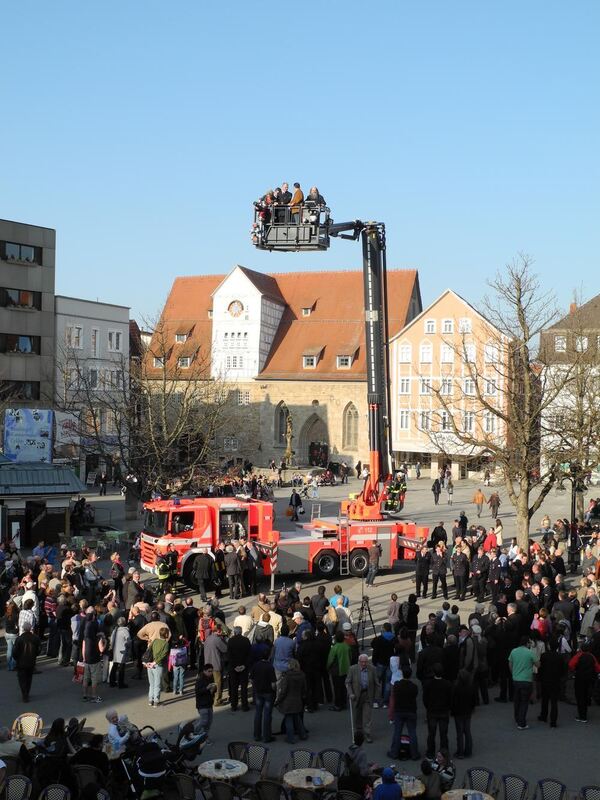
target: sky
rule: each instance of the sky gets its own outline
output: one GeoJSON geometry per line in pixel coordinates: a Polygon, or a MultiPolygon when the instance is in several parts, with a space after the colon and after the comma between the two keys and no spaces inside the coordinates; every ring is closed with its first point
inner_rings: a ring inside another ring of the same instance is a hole
{"type": "Polygon", "coordinates": [[[13,0],[0,7],[2,37],[0,217],[57,229],[56,292],[131,306],[135,318],[151,318],[160,310],[176,275],[228,272],[236,263],[266,272],[360,268],[360,246],[335,239],[328,253],[274,254],[255,251],[249,239],[253,200],[283,180],[318,186],[337,221],[361,218],[386,222],[389,268],[418,268],[424,306],[449,286],[477,306],[486,291],[486,283],[521,251],[532,257],[543,286],[555,290],[560,304],[567,308],[575,290],[586,299],[596,294],[600,243],[600,74],[600,4],[596,0],[562,1],[398,0],[297,3],[209,2],[205,0],[13,0]]]}

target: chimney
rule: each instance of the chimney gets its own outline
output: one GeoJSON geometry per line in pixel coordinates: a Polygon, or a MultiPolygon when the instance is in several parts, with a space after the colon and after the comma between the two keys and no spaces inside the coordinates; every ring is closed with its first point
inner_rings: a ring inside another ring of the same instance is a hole
{"type": "Polygon", "coordinates": [[[571,302],[570,307],[570,314],[574,314],[577,310],[578,307],[576,302],[571,302]]]}

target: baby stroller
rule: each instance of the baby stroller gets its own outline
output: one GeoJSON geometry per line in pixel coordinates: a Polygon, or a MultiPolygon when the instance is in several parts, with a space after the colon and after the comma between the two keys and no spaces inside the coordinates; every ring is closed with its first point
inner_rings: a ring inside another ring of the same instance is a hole
{"type": "Polygon", "coordinates": [[[165,783],[165,778],[167,774],[167,759],[158,742],[150,738],[143,741],[131,758],[122,757],[121,762],[129,784],[130,797],[142,800],[149,800],[162,797],[164,793],[165,783]]]}

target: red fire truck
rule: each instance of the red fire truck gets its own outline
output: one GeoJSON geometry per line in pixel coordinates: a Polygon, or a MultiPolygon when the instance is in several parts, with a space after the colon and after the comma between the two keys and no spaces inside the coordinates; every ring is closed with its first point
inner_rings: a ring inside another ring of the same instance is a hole
{"type": "Polygon", "coordinates": [[[271,503],[240,497],[206,498],[180,497],[146,503],[144,524],[141,536],[141,567],[153,573],[157,556],[165,552],[169,544],[174,544],[178,555],[179,572],[187,586],[194,587],[192,575],[195,557],[205,548],[213,549],[245,534],[263,557],[262,568],[266,577],[273,572],[284,574],[314,574],[327,578],[337,575],[363,575],[368,566],[367,551],[372,542],[379,542],[382,552],[380,563],[381,568],[391,568],[397,560],[412,556],[420,541],[427,537],[428,530],[409,522],[389,521],[360,522],[333,518],[316,519],[300,525],[293,531],[281,533],[273,528],[273,507],[271,503]]]}
{"type": "Polygon", "coordinates": [[[375,541],[381,546],[380,567],[386,568],[405,555],[412,556],[429,531],[395,519],[404,506],[405,483],[400,490],[393,481],[390,468],[391,446],[387,313],[386,246],[385,227],[382,223],[354,221],[345,223],[333,223],[326,208],[311,207],[292,214],[289,207],[280,208],[277,215],[263,214],[258,203],[252,240],[259,249],[287,251],[328,249],[330,236],[362,241],[363,254],[365,336],[369,433],[369,472],[360,494],[342,502],[339,517],[313,519],[290,532],[280,533],[273,529],[273,507],[270,503],[243,498],[177,498],[145,504],[146,518],[141,540],[143,569],[153,570],[157,554],[173,542],[178,551],[180,574],[190,584],[195,554],[205,547],[212,549],[245,533],[261,552],[270,556],[264,563],[266,575],[275,570],[285,574],[317,572],[320,576],[364,574],[368,565],[368,548],[375,541]]]}

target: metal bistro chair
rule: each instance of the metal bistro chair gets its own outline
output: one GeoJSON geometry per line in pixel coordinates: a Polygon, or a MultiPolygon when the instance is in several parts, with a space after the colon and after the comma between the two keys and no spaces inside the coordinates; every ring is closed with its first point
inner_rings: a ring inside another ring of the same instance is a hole
{"type": "Polygon", "coordinates": [[[6,769],[6,777],[9,777],[13,775],[21,774],[23,767],[20,758],[17,756],[2,756],[1,760],[5,763],[6,769]]]}
{"type": "Polygon", "coordinates": [[[312,768],[316,766],[316,761],[317,757],[316,753],[305,749],[295,749],[290,751],[290,757],[283,770],[284,774],[289,771],[297,769],[312,768]]]}
{"type": "Polygon", "coordinates": [[[173,776],[176,784],[178,796],[181,800],[196,800],[196,785],[192,776],[184,773],[178,773],[173,776]]]}
{"type": "Polygon", "coordinates": [[[254,793],[257,800],[291,800],[287,788],[277,781],[264,779],[256,782],[254,786],[254,793]]]}
{"type": "Polygon", "coordinates": [[[335,796],[337,800],[358,800],[362,797],[359,794],[350,790],[338,790],[335,796]]]}
{"type": "Polygon", "coordinates": [[[4,791],[4,800],[29,800],[32,792],[32,783],[30,779],[23,775],[14,775],[7,778],[4,791]]]}
{"type": "Polygon", "coordinates": [[[551,778],[538,780],[534,796],[534,800],[567,800],[567,787],[559,780],[551,778]]]}
{"type": "Polygon", "coordinates": [[[38,800],[71,800],[71,793],[69,789],[63,785],[59,784],[50,784],[39,794],[38,800]]]}
{"type": "Polygon", "coordinates": [[[242,760],[248,765],[248,771],[237,781],[244,786],[252,786],[266,775],[269,758],[269,748],[263,746],[259,744],[248,744],[246,748],[244,756],[242,760]]]}
{"type": "Polygon", "coordinates": [[[109,791],[105,789],[100,788],[97,792],[96,796],[96,800],[111,800],[111,797],[109,791]]]}
{"type": "Polygon", "coordinates": [[[210,791],[212,800],[234,800],[238,796],[233,785],[224,781],[215,780],[210,782],[210,791]]]}
{"type": "MultiPolygon", "coordinates": [[[[501,776],[501,783],[503,791],[503,800],[527,800],[529,793],[529,784],[527,780],[515,774],[506,774],[501,776]]],[[[600,798],[595,799],[600,800],[600,798]]]]}
{"type": "Polygon", "coordinates": [[[14,738],[19,738],[25,736],[30,736],[35,737],[39,736],[43,728],[43,721],[40,715],[34,712],[25,712],[17,717],[12,724],[11,732],[14,738]]]}
{"type": "Polygon", "coordinates": [[[493,772],[485,767],[473,767],[466,770],[463,782],[463,788],[494,795],[497,793],[497,787],[493,772]]]}
{"type": "Polygon", "coordinates": [[[312,790],[303,788],[295,788],[295,787],[291,789],[291,800],[315,800],[315,794],[312,790]]]}
{"type": "Polygon", "coordinates": [[[325,770],[329,772],[337,778],[343,774],[345,767],[344,753],[336,749],[323,749],[317,755],[317,765],[325,770]]]}
{"type": "Polygon", "coordinates": [[[245,762],[245,751],[248,746],[248,742],[238,741],[233,741],[228,743],[227,748],[229,757],[232,759],[245,762]]]}
{"type": "Polygon", "coordinates": [[[582,800],[600,800],[600,786],[591,785],[581,787],[580,796],[582,800]]]}
{"type": "Polygon", "coordinates": [[[71,770],[75,779],[79,793],[90,784],[96,784],[102,788],[106,782],[104,777],[100,770],[91,765],[79,765],[71,765],[71,770]]]}

